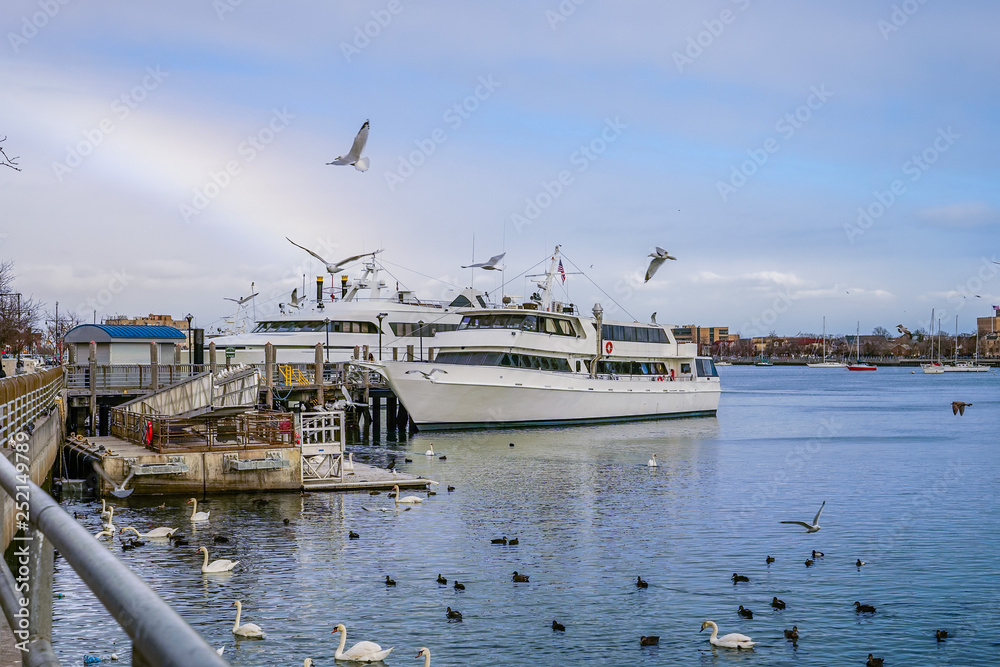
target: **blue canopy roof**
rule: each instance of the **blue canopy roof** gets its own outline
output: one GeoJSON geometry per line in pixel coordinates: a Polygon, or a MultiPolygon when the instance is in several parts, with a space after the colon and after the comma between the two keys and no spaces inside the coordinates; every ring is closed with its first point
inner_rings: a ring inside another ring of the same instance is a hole
{"type": "Polygon", "coordinates": [[[173,339],[184,340],[188,337],[184,332],[173,327],[154,325],[109,325],[85,324],[75,327],[66,333],[65,338],[67,342],[84,342],[106,337],[117,339],[138,339],[142,340],[157,339],[173,339]]]}

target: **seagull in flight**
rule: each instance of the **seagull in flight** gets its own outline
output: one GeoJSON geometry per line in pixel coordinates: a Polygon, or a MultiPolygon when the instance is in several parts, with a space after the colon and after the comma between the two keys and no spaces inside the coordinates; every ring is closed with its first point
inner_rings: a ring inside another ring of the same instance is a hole
{"type": "Polygon", "coordinates": [[[912,333],[905,327],[902,324],[898,324],[897,327],[898,332],[902,335],[904,335],[908,338],[912,339],[912,333]]]}
{"type": "Polygon", "coordinates": [[[249,301],[260,293],[254,293],[250,295],[239,299],[227,297],[222,297],[226,300],[229,300],[235,302],[239,305],[242,305],[249,301]]]}
{"type": "Polygon", "coordinates": [[[655,247],[656,252],[648,255],[653,258],[650,263],[646,273],[644,282],[648,282],[653,276],[665,260],[676,260],[676,257],[670,256],[668,252],[659,247],[655,247]]]}
{"type": "Polygon", "coordinates": [[[430,372],[426,372],[417,369],[409,370],[404,374],[418,373],[424,376],[425,378],[430,380],[435,373],[439,372],[447,375],[447,371],[440,368],[433,368],[430,372]]]}
{"type": "Polygon", "coordinates": [[[368,137],[369,131],[369,121],[366,120],[357,134],[350,150],[347,154],[338,157],[326,165],[352,165],[359,171],[364,172],[368,170],[370,165],[370,161],[368,157],[361,157],[361,154],[364,150],[368,137]]]}
{"type": "Polygon", "coordinates": [[[782,521],[779,523],[788,524],[793,524],[800,525],[806,528],[808,533],[813,533],[819,531],[821,527],[819,526],[818,521],[826,502],[824,500],[819,510],[816,514],[812,523],[812,525],[802,521],[782,521]]]}
{"type": "Polygon", "coordinates": [[[502,254],[490,258],[487,262],[475,263],[471,265],[463,266],[460,268],[482,268],[485,270],[502,270],[506,267],[499,263],[505,255],[505,253],[500,253],[502,254]]]}
{"type": "Polygon", "coordinates": [[[294,245],[304,250],[325,265],[328,272],[332,274],[340,273],[345,265],[364,257],[377,254],[383,251],[383,248],[372,252],[364,253],[352,256],[335,263],[331,263],[326,260],[314,252],[305,247],[298,244],[287,237],[285,239],[294,245]]]}

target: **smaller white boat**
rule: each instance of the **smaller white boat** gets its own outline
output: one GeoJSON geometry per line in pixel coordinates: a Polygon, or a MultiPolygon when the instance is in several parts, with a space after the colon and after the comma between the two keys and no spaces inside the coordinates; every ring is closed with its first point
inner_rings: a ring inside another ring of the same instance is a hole
{"type": "Polygon", "coordinates": [[[810,362],[806,364],[807,367],[812,368],[843,368],[847,366],[847,363],[837,361],[827,360],[826,346],[825,317],[823,319],[823,360],[820,362],[810,362]]]}

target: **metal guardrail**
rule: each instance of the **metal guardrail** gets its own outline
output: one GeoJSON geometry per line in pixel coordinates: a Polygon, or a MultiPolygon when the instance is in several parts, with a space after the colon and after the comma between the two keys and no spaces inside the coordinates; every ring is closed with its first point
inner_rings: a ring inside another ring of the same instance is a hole
{"type": "Polygon", "coordinates": [[[136,414],[120,408],[114,408],[110,411],[111,423],[111,435],[144,446],[159,453],[166,453],[190,451],[239,450],[286,448],[295,446],[292,417],[290,413],[271,411],[256,411],[232,416],[201,419],[188,419],[177,417],[136,414]]]}
{"type": "MultiPolygon", "coordinates": [[[[113,364],[109,365],[96,365],[95,370],[95,386],[98,391],[133,389],[147,390],[152,388],[152,366],[148,364],[113,364]]],[[[207,365],[187,365],[159,364],[157,370],[157,381],[160,387],[167,386],[195,376],[207,370],[207,365]]],[[[90,364],[78,364],[65,367],[66,386],[70,390],[78,392],[90,390],[90,364]]]]}
{"type": "Polygon", "coordinates": [[[60,664],[51,648],[51,603],[52,547],[56,548],[132,640],[132,662],[133,666],[223,667],[227,664],[204,639],[143,581],[104,547],[26,475],[28,457],[16,451],[15,456],[24,456],[24,463],[17,457],[18,467],[0,455],[0,486],[11,498],[16,500],[19,525],[33,527],[22,538],[15,538],[15,556],[25,569],[18,568],[18,579],[28,582],[27,592],[11,586],[16,582],[5,564],[0,569],[0,598],[7,621],[18,639],[24,633],[29,636],[24,662],[29,667],[60,664]],[[26,608],[19,603],[27,594],[29,603],[26,608]]]}
{"type": "Polygon", "coordinates": [[[62,386],[62,370],[58,367],[41,372],[26,374],[0,379],[0,442],[7,442],[14,434],[25,430],[29,423],[33,422],[45,413],[53,403],[62,386]]]}

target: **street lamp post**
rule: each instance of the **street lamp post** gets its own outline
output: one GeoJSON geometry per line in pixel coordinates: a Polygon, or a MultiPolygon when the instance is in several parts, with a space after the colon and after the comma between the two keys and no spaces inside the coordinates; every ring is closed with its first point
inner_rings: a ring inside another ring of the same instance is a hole
{"type": "Polygon", "coordinates": [[[379,337],[378,341],[379,353],[379,360],[382,361],[382,320],[389,315],[383,312],[377,315],[379,326],[379,332],[378,330],[379,337]]]}
{"type": "Polygon", "coordinates": [[[423,341],[422,343],[423,335],[423,331],[424,323],[421,319],[418,323],[418,330],[420,342],[420,355],[419,360],[423,362],[423,341]]]}
{"type": "Polygon", "coordinates": [[[193,337],[192,332],[191,325],[193,318],[193,314],[189,313],[184,317],[187,321],[187,331],[189,354],[189,366],[193,366],[193,337]]]}

